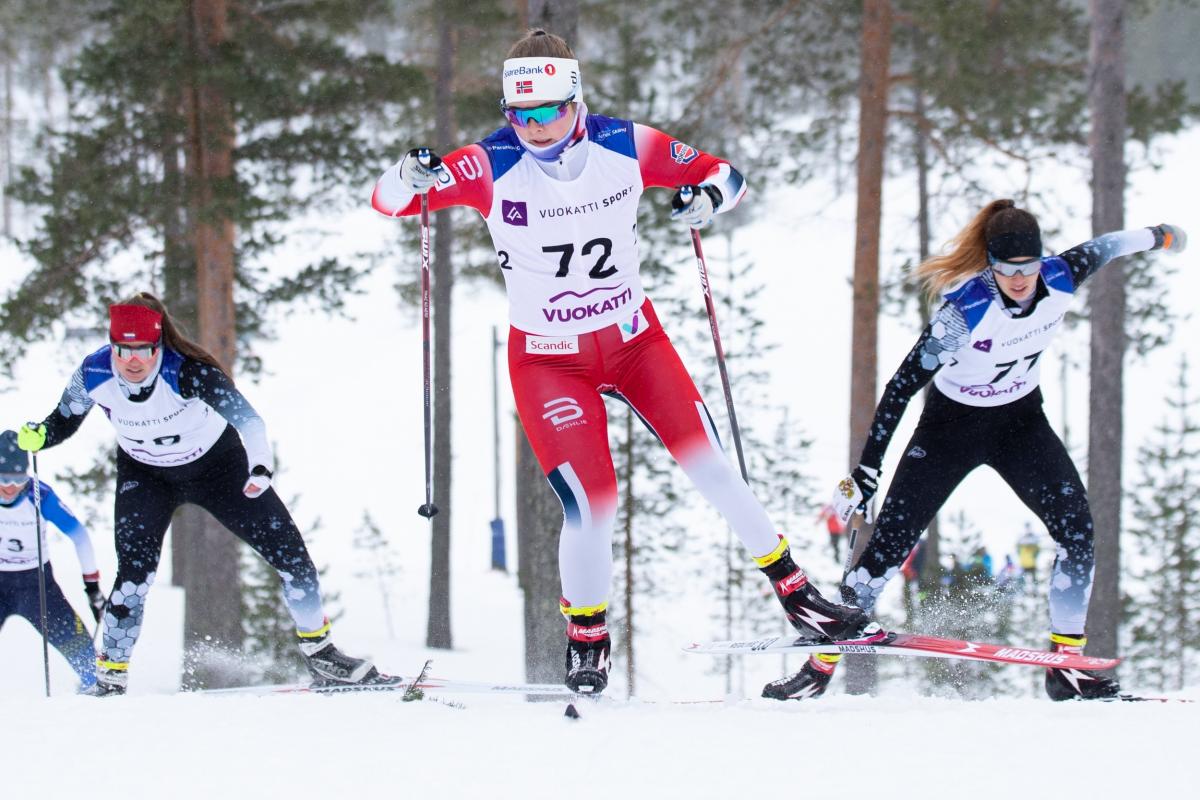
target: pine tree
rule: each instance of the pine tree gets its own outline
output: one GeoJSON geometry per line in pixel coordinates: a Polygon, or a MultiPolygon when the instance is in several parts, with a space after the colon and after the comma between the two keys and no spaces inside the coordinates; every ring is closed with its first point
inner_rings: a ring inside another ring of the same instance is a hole
{"type": "MultiPolygon", "coordinates": [[[[766,286],[757,279],[758,264],[735,248],[736,215],[721,219],[722,236],[709,236],[706,252],[709,276],[752,490],[781,534],[787,535],[796,561],[803,564],[810,560],[809,537],[797,532],[811,523],[816,507],[812,478],[805,471],[809,441],[798,424],[764,391],[769,379],[761,359],[774,348],[755,307],[766,286]]],[[[727,524],[702,528],[709,555],[692,568],[712,584],[713,595],[720,600],[716,616],[720,639],[774,634],[790,629],[768,583],[727,524]]],[[[684,264],[674,270],[655,293],[659,307],[672,309],[663,316],[671,320],[672,336],[686,363],[693,364],[692,376],[716,423],[731,466],[737,468],[731,428],[714,355],[712,336],[696,275],[686,268],[688,251],[682,253],[684,264]]],[[[723,659],[713,665],[725,678],[727,692],[744,693],[744,663],[737,659],[723,659]]],[[[683,484],[678,491],[685,497],[695,489],[683,484]]],[[[686,478],[679,473],[675,480],[686,484],[686,478]]]]}
{"type": "Polygon", "coordinates": [[[40,120],[58,119],[63,110],[65,96],[64,87],[57,74],[58,68],[75,56],[81,44],[92,34],[94,27],[90,18],[98,4],[97,0],[6,0],[0,7],[0,236],[13,237],[26,227],[26,222],[11,195],[10,184],[16,179],[21,166],[37,160],[36,134],[40,120]]]}
{"type": "Polygon", "coordinates": [[[1200,482],[1200,419],[1196,418],[1200,400],[1190,384],[1187,358],[1182,356],[1172,398],[1166,398],[1170,412],[1155,429],[1155,438],[1140,448],[1138,459],[1141,475],[1137,486],[1130,494],[1134,523],[1127,534],[1135,546],[1136,558],[1127,560],[1126,573],[1133,583],[1125,603],[1127,627],[1127,675],[1158,690],[1179,690],[1193,681],[1200,663],[1200,482]]]}
{"type": "MultiPolygon", "coordinates": [[[[77,100],[68,125],[44,131],[45,165],[24,171],[16,195],[44,215],[40,228],[23,244],[37,264],[0,307],[0,328],[9,340],[25,341],[59,318],[92,323],[102,307],[130,286],[173,286],[171,271],[187,268],[187,257],[174,250],[180,222],[188,232],[215,214],[235,226],[238,261],[238,333],[246,342],[269,331],[265,313],[270,306],[308,297],[335,311],[361,271],[336,262],[320,260],[276,281],[265,280],[263,261],[287,236],[286,222],[307,211],[327,209],[348,198],[347,189],[360,186],[395,145],[377,131],[399,133],[386,114],[409,100],[424,83],[418,71],[375,54],[354,54],[348,36],[384,9],[376,0],[292,3],[251,14],[241,5],[230,8],[230,37],[210,66],[199,63],[189,42],[188,4],[167,0],[133,3],[108,2],[98,15],[99,34],[63,74],[77,100]],[[237,137],[232,177],[214,186],[211,206],[201,219],[186,199],[196,167],[190,161],[185,95],[199,78],[217,83],[230,108],[237,137]],[[112,270],[111,262],[125,248],[145,257],[149,266],[112,270]]],[[[187,318],[185,298],[166,297],[187,318]]]]}
{"type": "Polygon", "coordinates": [[[392,615],[390,585],[403,571],[399,554],[387,539],[368,511],[364,510],[362,525],[355,533],[353,545],[359,552],[361,566],[355,573],[355,577],[374,581],[378,584],[387,633],[390,640],[395,637],[392,615]]]}

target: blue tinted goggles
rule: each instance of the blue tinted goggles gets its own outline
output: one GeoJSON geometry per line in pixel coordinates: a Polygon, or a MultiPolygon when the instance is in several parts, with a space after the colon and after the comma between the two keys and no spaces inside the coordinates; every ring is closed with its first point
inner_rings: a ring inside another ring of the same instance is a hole
{"type": "Polygon", "coordinates": [[[1018,274],[1028,277],[1036,276],[1040,272],[1042,265],[1042,260],[1039,258],[1031,260],[1019,262],[1007,261],[1003,261],[991,259],[991,268],[997,273],[1006,277],[1013,277],[1018,274]]]}
{"type": "Polygon", "coordinates": [[[0,486],[6,487],[23,486],[29,479],[29,475],[25,473],[0,473],[0,486]]]}
{"type": "Polygon", "coordinates": [[[568,116],[573,97],[565,100],[552,102],[529,108],[512,108],[502,99],[501,108],[506,118],[514,125],[521,127],[528,127],[532,122],[544,126],[549,125],[568,116]]]}

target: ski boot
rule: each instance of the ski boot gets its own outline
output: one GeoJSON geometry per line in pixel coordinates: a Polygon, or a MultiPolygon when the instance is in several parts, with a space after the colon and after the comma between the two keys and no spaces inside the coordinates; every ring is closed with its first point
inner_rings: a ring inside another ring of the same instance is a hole
{"type": "MultiPolygon", "coordinates": [[[[1076,669],[1057,669],[1051,668],[1045,670],[1045,686],[1047,694],[1052,701],[1077,700],[1109,700],[1119,697],[1120,687],[1117,679],[1095,671],[1076,669]]],[[[1057,652],[1081,654],[1086,642],[1086,636],[1074,636],[1058,634],[1051,634],[1052,651],[1057,652]]]]}
{"type": "Polygon", "coordinates": [[[765,685],[762,692],[763,698],[782,700],[790,700],[815,699],[821,697],[827,690],[841,655],[819,653],[812,655],[800,671],[791,677],[771,682],[765,685]]]}
{"type": "Polygon", "coordinates": [[[81,695],[96,697],[118,696],[126,693],[128,677],[128,664],[101,660],[97,660],[95,676],[95,682],[83,687],[77,693],[81,695]]]}
{"type": "Polygon", "coordinates": [[[755,559],[760,569],[769,580],[786,613],[788,620],[800,632],[822,640],[844,641],[849,640],[869,641],[884,635],[878,625],[871,622],[867,612],[852,605],[842,605],[828,601],[812,586],[804,572],[793,561],[786,540],[780,537],[780,545],[772,553],[755,559]]]}
{"type": "Polygon", "coordinates": [[[599,695],[607,687],[610,662],[611,643],[605,619],[606,613],[604,606],[578,610],[592,613],[569,613],[577,610],[569,607],[563,600],[564,612],[568,617],[565,684],[574,691],[583,694],[599,695]]]}
{"type": "Polygon", "coordinates": [[[369,660],[351,657],[338,650],[331,640],[330,625],[327,620],[325,625],[316,632],[296,632],[300,640],[299,646],[315,686],[360,685],[375,685],[392,681],[391,676],[381,675],[369,660]]]}

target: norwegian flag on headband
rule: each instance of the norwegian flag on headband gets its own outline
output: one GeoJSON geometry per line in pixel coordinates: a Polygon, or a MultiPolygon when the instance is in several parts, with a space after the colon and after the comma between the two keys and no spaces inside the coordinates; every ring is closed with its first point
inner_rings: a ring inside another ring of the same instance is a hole
{"type": "Polygon", "coordinates": [[[533,84],[532,80],[525,80],[516,82],[516,90],[517,94],[528,94],[533,92],[533,84]]]}
{"type": "Polygon", "coordinates": [[[138,305],[111,305],[110,310],[110,342],[159,342],[161,338],[162,322],[162,315],[152,309],[138,305]]]}

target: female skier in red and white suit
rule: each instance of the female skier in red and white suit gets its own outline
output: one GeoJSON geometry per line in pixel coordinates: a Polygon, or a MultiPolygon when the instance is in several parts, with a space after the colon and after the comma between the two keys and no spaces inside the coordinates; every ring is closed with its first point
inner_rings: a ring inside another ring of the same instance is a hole
{"type": "Polygon", "coordinates": [[[691,203],[675,192],[673,217],[697,229],[735,206],[746,192],[742,176],[727,163],[648,126],[588,113],[578,63],[563,39],[535,30],[514,45],[504,65],[502,108],[511,125],[441,158],[414,149],[380,177],[371,202],[377,211],[395,217],[419,213],[421,193],[428,192],[431,211],[462,204],[478,210],[488,226],[506,284],[510,310],[509,363],[517,410],[534,452],[565,510],[559,553],[563,613],[568,617],[567,684],[581,691],[601,692],[607,683],[610,641],[604,620],[612,574],[611,541],[617,497],[616,480],[608,444],[604,395],[626,401],[671,453],[700,492],[721,512],[771,581],[796,627],[841,639],[860,634],[868,616],[824,601],[792,560],[786,543],[723,453],[713,421],[644,291],[640,280],[636,216],[639,199],[646,187],[691,188],[691,203]]]}

